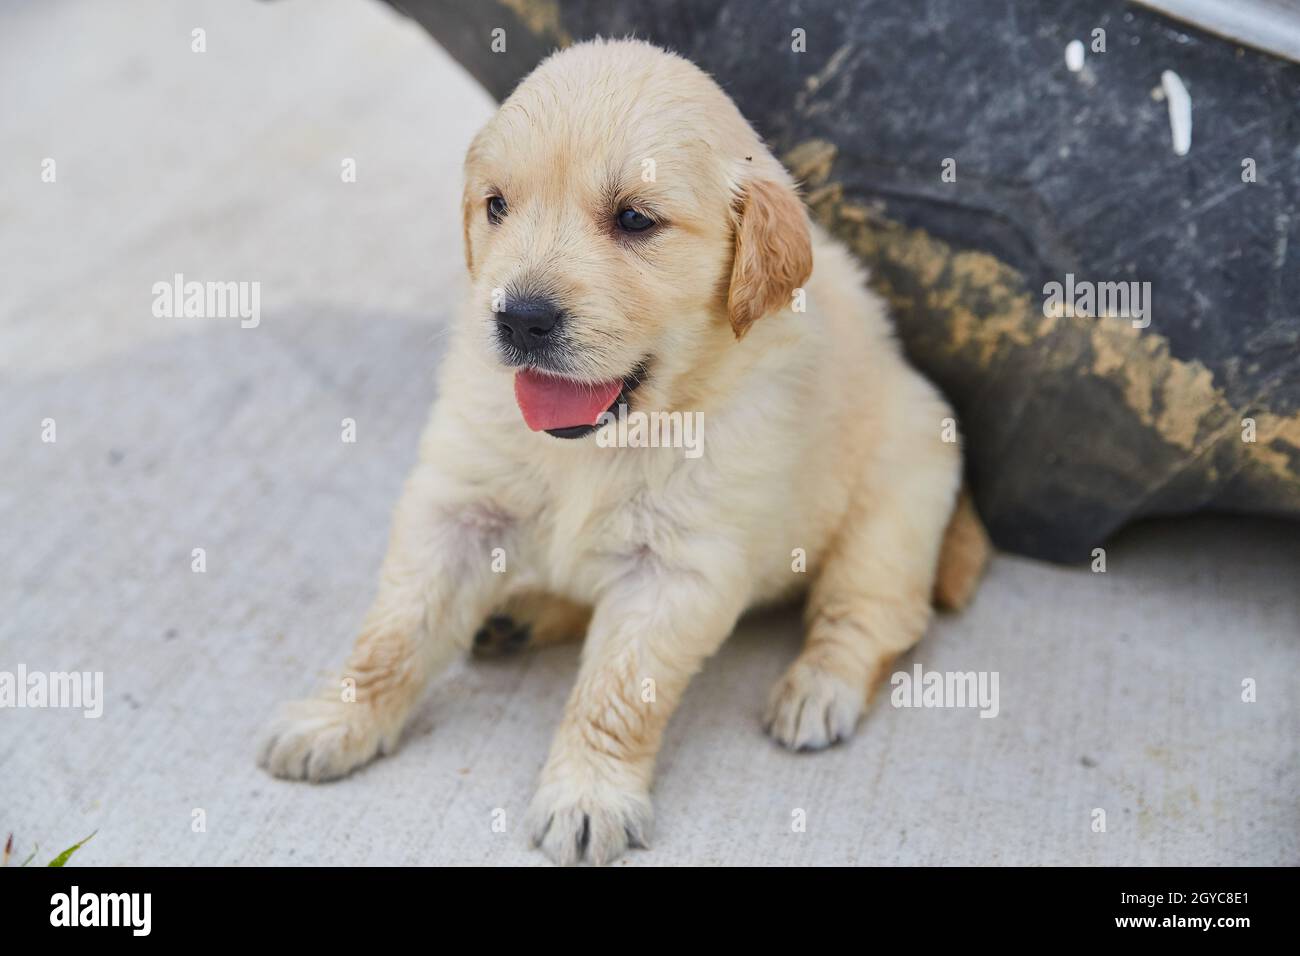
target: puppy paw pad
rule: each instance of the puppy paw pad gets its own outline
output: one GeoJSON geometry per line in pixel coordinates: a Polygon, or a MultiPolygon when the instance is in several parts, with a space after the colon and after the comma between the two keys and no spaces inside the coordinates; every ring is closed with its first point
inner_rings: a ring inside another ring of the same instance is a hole
{"type": "Polygon", "coordinates": [[[527,625],[521,625],[508,615],[494,614],[487,619],[474,635],[472,653],[478,658],[490,658],[514,654],[526,647],[531,639],[531,628],[527,625]]]}

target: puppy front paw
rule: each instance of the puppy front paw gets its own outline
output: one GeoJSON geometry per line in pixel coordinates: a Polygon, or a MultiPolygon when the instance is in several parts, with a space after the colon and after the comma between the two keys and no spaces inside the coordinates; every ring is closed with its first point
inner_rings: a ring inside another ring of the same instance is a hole
{"type": "Polygon", "coordinates": [[[369,709],[357,703],[321,698],[293,701],[283,706],[263,732],[258,753],[258,764],[274,776],[320,782],[342,777],[382,753],[389,753],[395,747],[397,732],[385,732],[374,719],[369,709]]]}
{"type": "Polygon", "coordinates": [[[775,740],[791,750],[813,750],[828,747],[850,736],[856,727],[866,700],[865,688],[857,687],[821,667],[802,661],[796,661],[773,688],[764,720],[765,729],[775,740]]]}
{"type": "Polygon", "coordinates": [[[616,859],[628,848],[648,849],[654,814],[648,794],[639,789],[620,790],[606,784],[592,786],[577,784],[561,776],[548,781],[544,780],[533,800],[526,818],[526,827],[534,847],[539,848],[554,862],[561,865],[570,865],[585,861],[601,866],[616,859]]]}

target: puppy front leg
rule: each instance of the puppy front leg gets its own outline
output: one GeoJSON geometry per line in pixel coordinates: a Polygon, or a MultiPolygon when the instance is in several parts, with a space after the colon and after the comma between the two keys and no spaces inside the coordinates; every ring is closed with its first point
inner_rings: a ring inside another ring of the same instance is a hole
{"type": "Polygon", "coordinates": [[[648,792],[664,729],[691,677],[729,635],[744,605],[740,582],[712,582],[695,572],[661,572],[629,575],[596,603],[577,679],[525,822],[533,843],[557,863],[572,864],[585,858],[598,865],[615,859],[628,847],[648,847],[653,816],[648,792]]]}
{"type": "Polygon", "coordinates": [[[492,573],[491,552],[511,531],[509,519],[487,505],[458,496],[429,465],[421,465],[409,480],[395,512],[389,550],[383,566],[379,590],[337,684],[315,697],[286,704],[263,734],[258,763],[275,776],[320,781],[342,776],[379,754],[393,751],[408,717],[429,680],[445,666],[458,650],[468,649],[474,629],[503,594],[505,574],[492,573]]]}
{"type": "Polygon", "coordinates": [[[961,462],[957,448],[924,431],[926,408],[937,422],[948,412],[933,403],[916,402],[918,423],[911,426],[911,437],[894,437],[885,479],[863,487],[840,521],[838,535],[810,592],[806,610],[805,648],[771,692],[764,724],[779,743],[795,751],[822,749],[852,735],[870,695],[896,657],[920,640],[928,625],[939,554],[960,485],[961,462]]]}

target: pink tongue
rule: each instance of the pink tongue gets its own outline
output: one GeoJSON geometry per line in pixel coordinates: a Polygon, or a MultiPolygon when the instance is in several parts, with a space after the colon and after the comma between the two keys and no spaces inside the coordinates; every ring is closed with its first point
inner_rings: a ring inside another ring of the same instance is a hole
{"type": "Polygon", "coordinates": [[[583,384],[525,369],[517,373],[515,379],[515,396],[526,423],[532,431],[540,431],[594,425],[602,414],[612,405],[622,389],[622,382],[617,380],[594,384],[583,384]]]}

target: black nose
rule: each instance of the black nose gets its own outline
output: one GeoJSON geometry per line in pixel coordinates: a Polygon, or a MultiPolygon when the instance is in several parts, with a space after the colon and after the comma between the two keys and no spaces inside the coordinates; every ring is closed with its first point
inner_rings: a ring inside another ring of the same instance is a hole
{"type": "Polygon", "coordinates": [[[526,352],[539,348],[559,323],[561,311],[548,299],[522,299],[508,302],[507,308],[497,314],[499,331],[517,348],[526,352]]]}

